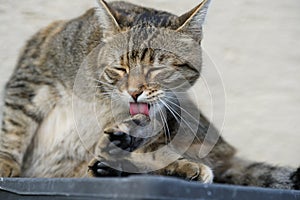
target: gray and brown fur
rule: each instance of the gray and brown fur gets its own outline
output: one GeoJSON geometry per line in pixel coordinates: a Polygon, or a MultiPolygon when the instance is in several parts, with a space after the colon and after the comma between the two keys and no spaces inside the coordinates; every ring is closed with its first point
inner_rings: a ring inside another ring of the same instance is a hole
{"type": "MultiPolygon", "coordinates": [[[[133,131],[137,134],[147,134],[147,129],[135,130],[131,129],[131,121],[146,123],[148,119],[140,115],[130,118],[127,107],[120,102],[119,106],[111,108],[110,86],[117,87],[119,91],[135,94],[145,92],[151,101],[156,101],[162,89],[158,80],[168,80],[171,86],[176,86],[180,78],[176,73],[181,74],[192,86],[199,77],[202,65],[201,52],[202,26],[210,0],[205,0],[189,12],[179,17],[169,13],[146,8],[123,2],[113,2],[108,4],[99,0],[99,7],[88,11],[83,15],[73,20],[55,22],[40,31],[29,40],[23,51],[13,75],[6,85],[2,126],[0,136],[0,176],[9,177],[85,177],[89,168],[89,174],[97,176],[97,164],[105,174],[101,158],[107,162],[117,162],[109,156],[108,139],[118,131],[133,131]],[[95,108],[90,96],[95,91],[97,114],[101,121],[100,126],[90,111],[95,108]],[[143,71],[151,71],[156,65],[169,67],[160,69],[146,77],[143,71]],[[76,79],[77,73],[83,73],[83,77],[76,79]],[[153,45],[157,47],[162,46],[161,50],[151,48],[153,45]],[[78,124],[74,125],[74,114],[78,124]],[[84,69],[80,67],[86,62],[84,69]],[[113,108],[114,116],[110,116],[113,108]],[[113,61],[115,66],[109,66],[113,61]],[[153,84],[148,84],[148,78],[153,84]],[[77,135],[79,130],[83,135],[77,135]],[[89,55],[89,60],[84,59],[89,55]],[[174,54],[165,50],[171,50],[174,54]]],[[[266,164],[249,162],[234,157],[236,150],[220,137],[212,151],[204,158],[199,158],[198,153],[210,124],[201,114],[196,137],[187,151],[176,161],[161,169],[151,172],[155,174],[176,176],[209,183],[214,178],[214,182],[291,189],[299,189],[300,170],[270,166],[266,164]]],[[[166,116],[169,130],[166,135],[166,129],[154,137],[146,140],[135,139],[136,143],[130,151],[137,152],[149,152],[164,146],[168,135],[173,138],[178,126],[176,119],[170,113],[166,116]]],[[[132,164],[147,167],[161,158],[159,153],[146,163],[142,163],[128,156],[127,161],[132,164]]],[[[183,101],[196,109],[191,100],[187,98],[183,101]]],[[[218,131],[213,127],[213,134],[218,135],[218,131]]]]}

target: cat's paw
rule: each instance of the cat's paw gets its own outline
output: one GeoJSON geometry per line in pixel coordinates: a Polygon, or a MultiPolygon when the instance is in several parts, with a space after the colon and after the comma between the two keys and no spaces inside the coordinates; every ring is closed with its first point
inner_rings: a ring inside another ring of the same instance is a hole
{"type": "Polygon", "coordinates": [[[200,172],[198,176],[197,180],[202,182],[205,183],[209,184],[213,183],[213,181],[214,177],[213,172],[211,168],[203,164],[200,167],[199,165],[200,172]]]}
{"type": "Polygon", "coordinates": [[[93,177],[119,177],[124,175],[124,173],[123,172],[110,167],[109,164],[104,161],[100,161],[96,159],[93,159],[90,163],[88,167],[88,174],[93,177]]]}
{"type": "Polygon", "coordinates": [[[166,169],[168,175],[172,175],[181,177],[188,180],[195,181],[199,181],[203,183],[212,183],[213,181],[213,173],[211,169],[207,166],[203,164],[199,163],[191,162],[187,160],[180,160],[168,166],[166,169]]]}
{"type": "Polygon", "coordinates": [[[180,169],[185,176],[186,179],[191,180],[199,181],[203,183],[212,183],[213,181],[213,173],[211,169],[207,166],[203,164],[199,164],[191,162],[187,162],[189,163],[184,164],[181,169],[180,169]]]}
{"type": "Polygon", "coordinates": [[[0,158],[0,177],[16,177],[20,176],[20,167],[16,162],[6,159],[4,159],[0,158]]]}
{"type": "Polygon", "coordinates": [[[110,130],[105,130],[105,134],[107,134],[108,139],[110,142],[106,148],[106,151],[111,155],[122,154],[126,154],[133,151],[139,147],[143,140],[142,138],[137,138],[130,135],[129,134],[118,129],[108,129],[110,130]]]}
{"type": "Polygon", "coordinates": [[[133,135],[137,135],[138,130],[136,129],[142,129],[142,125],[143,126],[148,122],[148,118],[146,116],[142,115],[137,115],[121,123],[109,128],[106,128],[104,131],[109,141],[109,143],[106,148],[106,150],[109,154],[113,155],[123,153],[131,152],[138,148],[142,144],[145,139],[143,138],[133,136],[133,135]]]}

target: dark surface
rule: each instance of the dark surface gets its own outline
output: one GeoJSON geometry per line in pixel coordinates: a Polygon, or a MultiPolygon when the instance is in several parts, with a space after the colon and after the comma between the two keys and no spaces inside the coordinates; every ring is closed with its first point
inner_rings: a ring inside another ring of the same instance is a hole
{"type": "Polygon", "coordinates": [[[29,179],[25,178],[19,179],[12,179],[0,178],[0,199],[24,199],[37,200],[52,199],[56,200],[61,199],[140,199],[166,200],[187,199],[212,200],[259,200],[300,200],[300,191],[284,190],[278,190],[250,187],[219,185],[218,184],[206,185],[194,182],[189,182],[173,178],[146,176],[134,176],[127,178],[106,178],[76,179],[29,179]]]}

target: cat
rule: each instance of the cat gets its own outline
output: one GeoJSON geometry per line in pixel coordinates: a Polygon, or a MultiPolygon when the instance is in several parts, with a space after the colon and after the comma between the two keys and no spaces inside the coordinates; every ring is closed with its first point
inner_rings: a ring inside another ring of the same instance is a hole
{"type": "Polygon", "coordinates": [[[170,13],[147,8],[124,2],[115,2],[107,3],[103,0],[99,0],[98,7],[89,10],[78,18],[68,21],[57,21],[42,29],[29,40],[20,57],[16,68],[6,86],[0,142],[0,177],[83,177],[126,176],[137,173],[174,176],[206,183],[212,182],[289,189],[300,189],[300,170],[286,167],[275,167],[267,164],[251,162],[235,157],[236,150],[219,135],[218,131],[205,117],[185,92],[199,79],[202,65],[201,44],[203,33],[202,28],[210,0],[205,0],[189,12],[179,17],[170,13]],[[206,145],[215,145],[206,157],[199,156],[199,150],[206,145]],[[208,134],[208,129],[213,138],[218,138],[216,145],[209,138],[206,144],[204,139],[208,134]]]}

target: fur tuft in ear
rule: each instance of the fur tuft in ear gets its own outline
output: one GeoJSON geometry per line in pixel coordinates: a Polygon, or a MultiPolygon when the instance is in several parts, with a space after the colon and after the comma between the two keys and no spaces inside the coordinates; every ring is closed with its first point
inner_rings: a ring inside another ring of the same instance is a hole
{"type": "Polygon", "coordinates": [[[121,29],[114,15],[114,12],[104,0],[97,0],[98,5],[99,5],[97,9],[96,7],[96,13],[100,25],[103,30],[103,35],[105,39],[105,37],[109,37],[112,35],[119,33],[121,29]]]}
{"type": "Polygon", "coordinates": [[[202,37],[202,26],[205,20],[209,4],[210,4],[210,0],[203,0],[200,4],[190,11],[184,14],[178,18],[179,27],[176,31],[181,32],[189,35],[197,41],[201,41],[202,37]]]}

